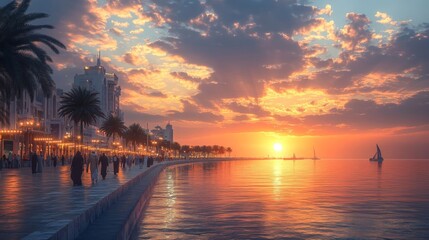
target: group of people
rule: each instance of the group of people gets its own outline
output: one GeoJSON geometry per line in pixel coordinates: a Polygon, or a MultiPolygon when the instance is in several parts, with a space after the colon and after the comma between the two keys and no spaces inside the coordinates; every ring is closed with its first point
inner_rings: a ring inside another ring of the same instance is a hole
{"type": "Polygon", "coordinates": [[[82,175],[84,170],[84,166],[86,163],[86,173],[91,172],[91,181],[94,185],[98,180],[98,171],[100,165],[100,172],[103,180],[105,180],[107,173],[107,167],[109,166],[109,162],[113,163],[113,172],[115,176],[119,173],[120,164],[124,170],[128,166],[129,170],[133,164],[139,164],[140,168],[143,168],[144,162],[146,162],[148,167],[152,166],[155,159],[151,156],[130,156],[126,157],[125,155],[120,156],[120,157],[115,154],[109,157],[103,152],[99,157],[96,152],[92,151],[86,159],[79,150],[75,155],[72,160],[71,167],[71,177],[74,186],[82,186],[82,175]]]}
{"type": "MultiPolygon", "coordinates": [[[[52,164],[53,167],[56,167],[58,163],[58,156],[53,154],[47,156],[47,159],[45,160],[42,151],[38,156],[36,152],[32,152],[31,154],[30,152],[30,158],[32,171],[33,175],[35,173],[41,173],[46,162],[47,167],[48,166],[50,166],[52,164]]],[[[62,165],[64,165],[64,156],[61,157],[62,165]]]]}
{"type": "Polygon", "coordinates": [[[21,161],[20,157],[16,154],[12,154],[10,151],[8,155],[6,158],[6,154],[3,154],[3,155],[0,160],[0,170],[4,168],[17,168],[21,167],[21,161]]]}

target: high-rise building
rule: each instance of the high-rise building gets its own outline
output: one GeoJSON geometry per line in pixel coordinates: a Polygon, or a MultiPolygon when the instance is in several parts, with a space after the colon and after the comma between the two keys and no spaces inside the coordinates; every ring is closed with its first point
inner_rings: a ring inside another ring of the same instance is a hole
{"type": "Polygon", "coordinates": [[[169,142],[173,143],[173,128],[171,124],[170,125],[170,121],[166,126],[165,130],[164,131],[164,139],[168,140],[169,142]]]}
{"type": "Polygon", "coordinates": [[[158,125],[153,129],[151,131],[152,136],[156,139],[161,139],[166,140],[172,143],[173,143],[173,128],[171,124],[169,122],[166,126],[166,128],[164,129],[158,125]]]}
{"type": "MultiPolygon", "coordinates": [[[[100,100],[100,107],[103,113],[107,114],[112,114],[123,118],[123,115],[120,110],[120,101],[121,89],[118,84],[119,80],[116,74],[112,73],[107,73],[105,69],[101,64],[100,53],[99,53],[97,61],[97,65],[93,66],[84,66],[84,74],[76,74],[74,78],[74,82],[73,87],[76,88],[80,87],[87,89],[91,91],[97,92],[100,100]]],[[[100,118],[97,122],[97,126],[101,124],[100,118]]]]}

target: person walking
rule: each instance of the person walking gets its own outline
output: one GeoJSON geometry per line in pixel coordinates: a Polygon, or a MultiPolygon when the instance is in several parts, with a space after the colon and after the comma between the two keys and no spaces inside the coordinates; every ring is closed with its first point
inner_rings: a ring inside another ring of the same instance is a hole
{"type": "Polygon", "coordinates": [[[73,182],[73,186],[81,186],[82,184],[82,179],[81,179],[84,166],[83,158],[80,151],[77,151],[73,159],[72,158],[71,169],[71,178],[73,182]]]}
{"type": "Polygon", "coordinates": [[[92,151],[90,155],[89,156],[87,166],[87,174],[89,168],[91,172],[91,178],[92,184],[95,184],[98,180],[98,157],[95,151],[92,151]]]}
{"type": "Polygon", "coordinates": [[[42,173],[43,169],[43,166],[42,165],[44,160],[43,158],[43,154],[41,151],[40,154],[37,159],[37,172],[42,173]]]}
{"type": "Polygon", "coordinates": [[[113,163],[114,175],[116,176],[118,174],[119,170],[119,161],[120,161],[117,155],[115,154],[114,153],[113,159],[113,163]]]}
{"type": "Polygon", "coordinates": [[[107,174],[108,160],[108,159],[104,152],[101,157],[100,155],[99,162],[100,165],[101,163],[101,174],[104,181],[107,174]]]}
{"type": "Polygon", "coordinates": [[[57,155],[53,155],[52,160],[53,158],[53,167],[56,168],[58,159],[57,155]]]}
{"type": "Polygon", "coordinates": [[[4,169],[3,168],[4,161],[6,158],[6,157],[4,154],[0,159],[0,170],[4,169]]]}
{"type": "Polygon", "coordinates": [[[12,159],[13,161],[12,157],[12,153],[10,151],[8,155],[7,162],[8,168],[12,168],[12,159]]]}
{"type": "Polygon", "coordinates": [[[61,158],[62,166],[64,166],[65,162],[65,158],[63,154],[61,158]]]}
{"type": "Polygon", "coordinates": [[[32,173],[35,174],[37,171],[38,157],[36,153],[35,152],[31,152],[33,153],[30,153],[31,165],[32,169],[32,173]]]}
{"type": "Polygon", "coordinates": [[[132,161],[132,157],[130,154],[127,158],[127,162],[126,160],[128,168],[129,169],[131,169],[132,163],[133,159],[132,161]]]}
{"type": "Polygon", "coordinates": [[[126,158],[124,154],[121,158],[121,162],[122,168],[125,168],[126,158]]]}

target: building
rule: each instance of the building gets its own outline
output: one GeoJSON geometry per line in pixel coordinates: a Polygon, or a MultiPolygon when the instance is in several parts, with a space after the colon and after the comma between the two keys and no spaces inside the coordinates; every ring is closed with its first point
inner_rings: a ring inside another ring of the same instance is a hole
{"type": "MultiPolygon", "coordinates": [[[[118,84],[119,80],[116,74],[112,73],[107,73],[105,69],[101,64],[100,53],[99,53],[97,61],[97,65],[93,66],[84,66],[84,74],[75,74],[74,79],[73,87],[76,88],[80,87],[99,93],[100,103],[100,107],[103,113],[107,114],[105,115],[111,114],[119,116],[123,119],[123,115],[120,109],[120,101],[121,89],[118,84]]],[[[97,122],[97,125],[100,126],[102,122],[100,118],[97,122]]]]}
{"type": "Polygon", "coordinates": [[[158,125],[153,129],[150,132],[150,133],[154,139],[161,139],[169,141],[171,143],[173,143],[173,128],[171,124],[169,122],[164,129],[158,125]]]}
{"type": "MultiPolygon", "coordinates": [[[[58,116],[59,101],[63,93],[62,89],[56,89],[52,91],[50,97],[45,96],[40,86],[38,86],[35,92],[33,101],[27,92],[23,91],[22,95],[11,101],[8,107],[9,115],[9,124],[0,125],[2,130],[1,137],[0,153],[4,154],[15,153],[25,157],[30,150],[46,152],[47,148],[46,141],[33,142],[34,139],[42,139],[61,140],[65,132],[65,119],[58,116]]],[[[49,151],[53,149],[48,147],[49,151]]]]}

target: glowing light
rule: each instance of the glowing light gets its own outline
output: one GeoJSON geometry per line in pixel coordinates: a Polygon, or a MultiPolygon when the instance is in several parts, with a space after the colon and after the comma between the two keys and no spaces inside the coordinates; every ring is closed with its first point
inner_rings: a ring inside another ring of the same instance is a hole
{"type": "Polygon", "coordinates": [[[275,143],[273,146],[275,152],[280,152],[284,149],[283,148],[282,144],[278,143],[275,143]]]}

